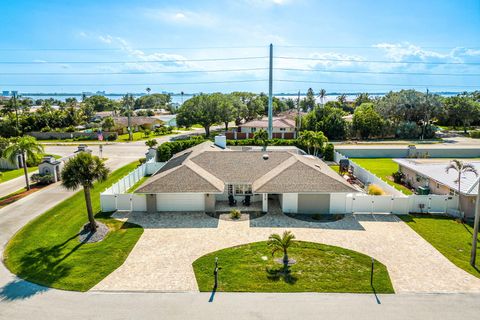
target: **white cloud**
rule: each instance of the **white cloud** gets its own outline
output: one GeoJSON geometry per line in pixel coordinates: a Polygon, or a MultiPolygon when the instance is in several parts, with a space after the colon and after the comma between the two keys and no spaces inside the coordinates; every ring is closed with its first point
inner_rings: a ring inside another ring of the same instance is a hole
{"type": "Polygon", "coordinates": [[[430,50],[425,50],[418,46],[408,43],[399,43],[395,44],[389,43],[381,43],[373,46],[373,47],[381,49],[384,51],[386,56],[390,59],[397,62],[401,62],[406,60],[415,61],[438,61],[447,59],[452,58],[451,53],[442,53],[430,50]]]}
{"type": "Polygon", "coordinates": [[[248,5],[259,7],[282,6],[289,4],[293,2],[293,0],[245,0],[245,1],[247,4],[248,5]]]}
{"type": "Polygon", "coordinates": [[[194,11],[175,9],[144,9],[144,16],[150,19],[159,20],[166,23],[178,25],[191,26],[196,26],[209,27],[214,26],[218,24],[218,19],[214,16],[208,12],[198,11],[194,11]]]}

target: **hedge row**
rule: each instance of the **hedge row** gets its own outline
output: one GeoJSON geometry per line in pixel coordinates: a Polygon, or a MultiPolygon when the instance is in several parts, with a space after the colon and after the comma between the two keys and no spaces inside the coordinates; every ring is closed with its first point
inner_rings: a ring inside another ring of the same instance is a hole
{"type": "Polygon", "coordinates": [[[192,147],[201,143],[205,141],[204,137],[199,136],[197,137],[193,137],[189,139],[166,142],[160,145],[157,149],[157,156],[159,161],[162,162],[168,161],[173,155],[184,150],[192,147]]]}

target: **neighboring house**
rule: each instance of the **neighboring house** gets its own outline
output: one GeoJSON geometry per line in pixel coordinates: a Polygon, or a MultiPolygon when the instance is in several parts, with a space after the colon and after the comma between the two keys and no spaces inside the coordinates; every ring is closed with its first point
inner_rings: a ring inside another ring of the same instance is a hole
{"type": "MultiPolygon", "coordinates": [[[[237,131],[226,132],[227,139],[244,139],[253,138],[255,133],[262,129],[267,130],[268,128],[268,118],[263,119],[250,121],[245,123],[238,126],[237,131]]],[[[295,131],[296,127],[295,120],[284,117],[273,117],[273,138],[293,139],[297,136],[295,131]]]]}
{"type": "MultiPolygon", "coordinates": [[[[405,176],[405,182],[416,189],[420,188],[433,194],[446,195],[454,195],[458,194],[458,172],[454,170],[446,171],[449,161],[445,159],[394,159],[395,162],[399,164],[399,169],[405,176]]],[[[479,177],[472,173],[466,173],[462,175],[460,186],[460,201],[462,209],[466,217],[473,217],[475,212],[475,203],[479,185],[475,184],[479,177]]],[[[470,162],[477,170],[480,174],[480,162],[470,162]]]]}
{"type": "MultiPolygon", "coordinates": [[[[142,128],[145,129],[153,130],[158,127],[161,127],[165,123],[161,120],[153,117],[133,116],[130,119],[133,132],[138,131],[142,128]]],[[[113,117],[116,126],[116,130],[118,130],[124,133],[128,133],[128,117],[113,117]]]]}
{"type": "Polygon", "coordinates": [[[216,203],[228,201],[229,196],[233,196],[239,204],[248,195],[253,203],[260,203],[264,212],[268,211],[269,202],[276,201],[284,212],[317,214],[330,213],[332,205],[335,205],[335,195],[359,192],[320,159],[303,153],[297,149],[293,151],[238,151],[220,147],[210,142],[206,142],[177,154],[164,165],[161,170],[151,177],[134,192],[146,195],[147,212],[166,211],[204,211],[211,212],[216,210],[216,203]]]}

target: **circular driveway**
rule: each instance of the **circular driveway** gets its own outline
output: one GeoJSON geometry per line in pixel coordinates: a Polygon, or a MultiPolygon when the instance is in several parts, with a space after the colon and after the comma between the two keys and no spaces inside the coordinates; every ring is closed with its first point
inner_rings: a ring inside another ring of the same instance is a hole
{"type": "Polygon", "coordinates": [[[397,217],[389,214],[360,214],[350,215],[339,221],[324,223],[302,221],[288,217],[276,209],[266,215],[257,219],[242,221],[228,221],[210,217],[203,213],[185,212],[148,214],[143,212],[117,213],[115,217],[144,226],[145,231],[127,259],[125,263],[92,289],[102,291],[156,291],[173,292],[198,291],[192,264],[197,258],[213,251],[246,243],[266,240],[271,233],[280,233],[284,230],[291,230],[299,240],[316,242],[348,248],[372,256],[387,266],[396,293],[415,292],[480,292],[480,280],[460,269],[453,264],[397,217]]]}

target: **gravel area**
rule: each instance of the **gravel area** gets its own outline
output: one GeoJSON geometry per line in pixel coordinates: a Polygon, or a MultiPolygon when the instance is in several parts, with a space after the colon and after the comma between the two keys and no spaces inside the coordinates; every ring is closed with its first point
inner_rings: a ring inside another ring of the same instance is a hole
{"type": "Polygon", "coordinates": [[[95,233],[89,232],[88,228],[84,228],[89,224],[84,225],[81,230],[79,234],[79,238],[78,240],[83,243],[93,243],[101,241],[105,238],[109,231],[109,227],[102,223],[97,221],[97,229],[95,233]]]}

